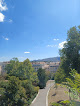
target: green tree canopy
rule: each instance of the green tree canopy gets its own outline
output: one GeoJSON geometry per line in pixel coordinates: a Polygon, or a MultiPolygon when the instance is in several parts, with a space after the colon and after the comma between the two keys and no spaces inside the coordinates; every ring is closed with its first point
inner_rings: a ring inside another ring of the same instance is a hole
{"type": "Polygon", "coordinates": [[[14,76],[18,77],[22,80],[26,80],[27,79],[32,81],[33,82],[38,83],[37,71],[36,73],[34,70],[34,69],[31,64],[29,60],[29,59],[24,60],[26,61],[20,62],[19,62],[17,58],[12,58],[14,59],[10,60],[10,64],[6,65],[6,68],[5,68],[7,72],[8,75],[10,76],[14,76]]]}
{"type": "Polygon", "coordinates": [[[4,97],[2,101],[2,106],[5,102],[6,106],[10,105],[8,106],[24,106],[24,104],[27,104],[27,100],[26,91],[21,85],[21,81],[19,80],[20,79],[14,76],[10,76],[12,77],[9,77],[9,83],[6,89],[5,90],[4,97]],[[4,101],[4,102],[3,103],[3,101],[4,101]]]}
{"type": "Polygon", "coordinates": [[[70,28],[70,29],[67,34],[67,43],[64,44],[64,48],[61,50],[60,51],[61,59],[61,63],[60,67],[63,68],[67,76],[68,74],[69,76],[69,71],[70,73],[71,69],[73,69],[77,70],[78,73],[80,73],[80,26],[76,27],[74,27],[70,28]]]}
{"type": "Polygon", "coordinates": [[[35,72],[34,68],[32,66],[31,61],[30,63],[29,59],[25,59],[27,60],[23,61],[23,65],[24,77],[26,77],[26,79],[28,79],[32,81],[33,82],[38,82],[37,72],[35,72]]]}
{"type": "Polygon", "coordinates": [[[12,58],[14,59],[11,59],[9,64],[6,65],[7,76],[8,76],[6,81],[2,82],[0,82],[1,86],[0,84],[0,91],[1,89],[0,93],[1,97],[0,98],[0,106],[29,106],[34,98],[38,92],[39,88],[37,85],[38,85],[38,83],[39,79],[38,81],[37,71],[36,73],[29,60],[29,59],[24,60],[26,61],[20,62],[19,62],[17,58],[12,58]]]}
{"type": "Polygon", "coordinates": [[[67,40],[65,44],[64,43],[64,48],[60,50],[60,54],[61,60],[59,68],[55,75],[55,79],[57,83],[59,81],[60,82],[65,81],[65,78],[70,76],[70,74],[69,74],[73,68],[74,69],[79,73],[80,73],[80,26],[77,27],[75,26],[71,28],[70,29],[67,33],[67,40]]]}
{"type": "Polygon", "coordinates": [[[37,70],[38,74],[39,82],[39,86],[40,88],[44,88],[46,85],[46,80],[47,82],[46,78],[46,74],[44,69],[40,68],[37,70]]]}

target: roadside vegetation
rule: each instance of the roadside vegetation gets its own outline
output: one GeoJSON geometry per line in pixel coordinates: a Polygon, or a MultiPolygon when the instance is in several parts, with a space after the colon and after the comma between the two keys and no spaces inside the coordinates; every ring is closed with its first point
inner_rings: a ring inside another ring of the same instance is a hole
{"type": "Polygon", "coordinates": [[[68,95],[69,93],[69,100],[65,101],[61,101],[58,103],[52,103],[52,105],[50,106],[77,106],[77,104],[76,100],[80,101],[80,26],[76,27],[77,26],[70,28],[70,29],[67,34],[67,40],[65,44],[64,43],[64,47],[61,51],[60,49],[60,56],[61,62],[59,67],[56,73],[54,79],[55,77],[55,82],[60,84],[67,88],[69,90],[68,95]]]}
{"type": "Polygon", "coordinates": [[[39,81],[38,85],[40,88],[44,88],[46,85],[47,79],[46,75],[45,70],[40,68],[40,70],[39,68],[37,72],[38,74],[37,73],[39,81]]]}
{"type": "Polygon", "coordinates": [[[19,61],[17,58],[14,58],[10,60],[10,64],[7,64],[5,68],[7,74],[4,75],[6,76],[0,77],[0,106],[28,106],[30,105],[32,101],[35,97],[38,92],[39,88],[44,88],[46,85],[47,79],[48,81],[47,77],[48,77],[46,73],[45,74],[45,70],[41,69],[38,70],[38,72],[35,71],[30,62],[29,59],[24,60],[26,61],[20,62],[19,61]]]}

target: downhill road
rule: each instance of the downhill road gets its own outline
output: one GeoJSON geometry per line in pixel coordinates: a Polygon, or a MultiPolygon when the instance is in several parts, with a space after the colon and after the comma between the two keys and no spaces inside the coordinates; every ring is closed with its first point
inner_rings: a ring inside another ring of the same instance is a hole
{"type": "Polygon", "coordinates": [[[35,100],[30,106],[48,106],[48,102],[47,97],[49,95],[47,95],[50,88],[50,87],[54,85],[54,81],[53,80],[49,80],[47,83],[45,88],[44,89],[40,89],[37,97],[35,100]]]}

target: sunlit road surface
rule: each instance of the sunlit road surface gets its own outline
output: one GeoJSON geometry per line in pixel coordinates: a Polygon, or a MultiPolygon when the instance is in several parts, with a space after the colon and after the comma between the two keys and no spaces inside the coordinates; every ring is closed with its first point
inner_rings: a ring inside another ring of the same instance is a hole
{"type": "Polygon", "coordinates": [[[54,81],[53,80],[49,80],[47,83],[45,88],[44,89],[40,89],[39,92],[39,93],[36,99],[30,106],[48,106],[47,97],[47,92],[49,91],[50,87],[54,85],[54,81]]]}

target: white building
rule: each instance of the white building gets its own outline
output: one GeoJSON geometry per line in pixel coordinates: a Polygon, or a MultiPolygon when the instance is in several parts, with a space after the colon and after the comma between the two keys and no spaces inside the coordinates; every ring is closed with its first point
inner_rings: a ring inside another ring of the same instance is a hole
{"type": "Polygon", "coordinates": [[[0,75],[4,75],[6,71],[5,70],[5,66],[10,63],[8,62],[0,62],[0,75]]]}
{"type": "Polygon", "coordinates": [[[60,62],[31,62],[32,63],[32,67],[37,71],[39,68],[46,69],[44,70],[49,71],[55,73],[57,70],[60,64],[60,62]]]}

